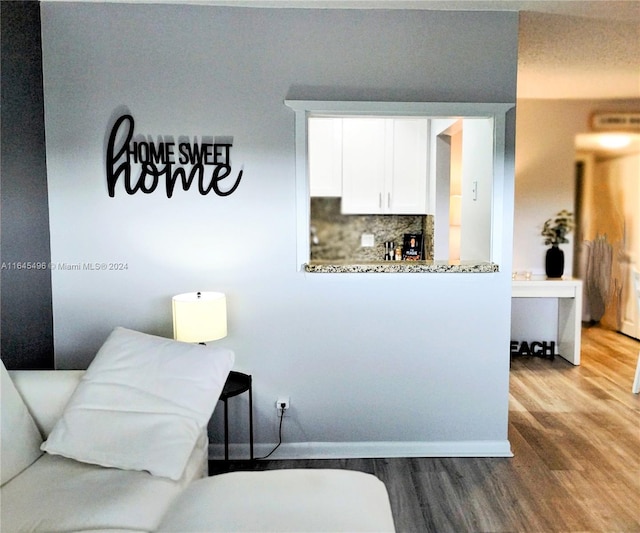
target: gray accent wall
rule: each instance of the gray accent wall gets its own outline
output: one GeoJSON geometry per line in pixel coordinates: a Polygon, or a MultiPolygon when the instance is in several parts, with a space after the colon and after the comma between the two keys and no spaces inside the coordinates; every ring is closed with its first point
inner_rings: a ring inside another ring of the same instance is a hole
{"type": "MultiPolygon", "coordinates": [[[[52,261],[57,265],[125,264],[124,270],[57,269],[52,272],[56,365],[61,368],[85,368],[115,325],[168,337],[172,335],[171,296],[187,291],[212,290],[227,293],[229,335],[216,343],[236,351],[236,369],[253,374],[256,454],[267,453],[278,438],[277,397],[288,396],[292,404],[284,425],[284,441],[274,457],[508,454],[507,436],[513,189],[513,148],[515,112],[507,115],[506,170],[499,176],[500,202],[496,236],[502,250],[499,273],[479,274],[307,274],[296,261],[297,233],[309,220],[297,221],[294,112],[283,103],[287,99],[474,102],[516,102],[518,13],[308,9],[268,9],[190,5],[48,2],[41,4],[47,152],[52,261]],[[125,107],[135,119],[135,133],[144,137],[233,138],[231,158],[234,176],[243,169],[242,181],[233,195],[201,195],[194,188],[166,197],[163,180],[154,193],[127,195],[120,182],[109,198],[105,175],[105,149],[108,130],[125,107]]],[[[246,451],[247,433],[246,397],[239,397],[232,408],[231,452],[246,451]]],[[[221,442],[214,427],[213,442],[221,442]]]]}
{"type": "Polygon", "coordinates": [[[12,369],[50,369],[54,364],[51,277],[49,266],[50,258],[50,243],[45,144],[40,17],[39,2],[23,2],[1,1],[1,108],[0,213],[1,233],[0,260],[3,268],[0,273],[1,321],[1,357],[6,367],[12,369]]]}

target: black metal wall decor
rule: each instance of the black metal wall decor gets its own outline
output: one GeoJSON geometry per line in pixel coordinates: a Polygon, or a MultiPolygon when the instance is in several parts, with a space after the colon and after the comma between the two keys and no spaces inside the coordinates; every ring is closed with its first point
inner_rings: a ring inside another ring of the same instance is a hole
{"type": "Polygon", "coordinates": [[[510,341],[510,356],[534,356],[552,359],[559,354],[555,352],[555,341],[534,341],[530,342],[524,341],[510,341]]]}
{"type": "Polygon", "coordinates": [[[139,192],[146,194],[154,192],[163,179],[167,198],[171,198],[178,182],[183,191],[188,191],[195,182],[199,193],[204,196],[213,191],[217,196],[228,196],[237,190],[243,175],[243,170],[239,171],[235,179],[231,177],[232,172],[230,160],[231,143],[226,138],[224,142],[176,142],[164,139],[154,143],[152,139],[137,136],[134,142],[134,120],[131,114],[124,114],[115,121],[108,138],[106,161],[106,178],[109,197],[115,197],[116,185],[120,179],[126,194],[133,195],[139,192]],[[231,178],[230,186],[222,181],[231,178]]]}

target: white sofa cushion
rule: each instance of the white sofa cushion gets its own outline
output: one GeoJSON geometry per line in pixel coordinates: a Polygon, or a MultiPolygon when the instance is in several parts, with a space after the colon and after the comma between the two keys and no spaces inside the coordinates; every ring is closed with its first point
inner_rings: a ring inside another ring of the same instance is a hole
{"type": "Polygon", "coordinates": [[[234,360],[233,352],[227,349],[176,341],[117,327],[110,335],[87,370],[66,407],[62,416],[41,448],[47,452],[102,466],[145,471],[175,480],[179,479],[197,440],[212,414],[234,360]]]}
{"type": "Polygon", "coordinates": [[[40,449],[42,438],[31,416],[20,395],[16,389],[3,363],[0,360],[0,383],[1,399],[0,418],[1,422],[0,433],[0,455],[1,459],[0,470],[1,485],[3,485],[21,472],[39,458],[42,453],[40,449]]]}
{"type": "Polygon", "coordinates": [[[233,472],[195,481],[174,501],[158,529],[159,532],[187,533],[246,532],[294,532],[298,533],[311,532],[366,532],[387,533],[395,531],[389,499],[385,485],[373,475],[356,471],[329,469],[290,469],[256,472],[233,472]]]}
{"type": "Polygon", "coordinates": [[[55,424],[63,414],[65,407],[84,374],[85,370],[13,370],[8,373],[32,416],[35,423],[44,439],[49,435],[55,424]]]}
{"type": "Polygon", "coordinates": [[[202,476],[202,459],[208,444],[206,436],[202,434],[185,470],[183,477],[178,481],[152,475],[146,472],[106,468],[46,454],[19,475],[1,488],[0,522],[3,532],[34,532],[63,533],[85,531],[154,531],[171,503],[184,489],[188,484],[202,476]]]}

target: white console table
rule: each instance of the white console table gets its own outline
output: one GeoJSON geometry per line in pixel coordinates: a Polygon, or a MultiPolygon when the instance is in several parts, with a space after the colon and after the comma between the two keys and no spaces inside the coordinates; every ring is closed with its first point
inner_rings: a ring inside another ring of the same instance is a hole
{"type": "Polygon", "coordinates": [[[512,298],[558,298],[557,332],[558,350],[559,354],[574,365],[580,365],[582,302],[582,281],[574,279],[535,279],[531,280],[512,280],[512,298]]]}

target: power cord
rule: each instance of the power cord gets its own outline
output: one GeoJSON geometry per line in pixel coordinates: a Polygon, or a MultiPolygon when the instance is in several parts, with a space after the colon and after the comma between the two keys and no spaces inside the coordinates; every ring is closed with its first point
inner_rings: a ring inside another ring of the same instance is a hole
{"type": "Polygon", "coordinates": [[[277,445],[265,456],[256,458],[256,460],[263,460],[269,458],[278,448],[282,442],[282,429],[285,410],[285,404],[280,404],[280,411],[279,434],[279,441],[277,445]]]}

